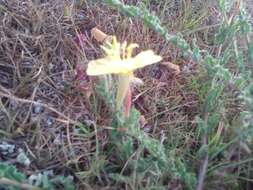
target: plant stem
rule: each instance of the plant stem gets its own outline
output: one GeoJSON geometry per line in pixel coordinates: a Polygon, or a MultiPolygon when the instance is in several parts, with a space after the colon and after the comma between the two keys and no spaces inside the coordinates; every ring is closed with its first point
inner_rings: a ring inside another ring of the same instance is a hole
{"type": "Polygon", "coordinates": [[[123,101],[130,87],[130,77],[127,75],[119,75],[118,82],[117,92],[116,103],[116,107],[117,111],[120,111],[123,103],[123,101]]]}
{"type": "MultiPolygon", "coordinates": [[[[208,155],[208,150],[207,148],[206,154],[203,160],[202,164],[200,168],[198,179],[198,183],[196,189],[197,190],[202,190],[204,185],[204,182],[205,178],[208,165],[209,156],[208,155]]],[[[206,131],[203,137],[203,144],[208,147],[208,135],[206,131]]],[[[204,123],[205,121],[205,127],[207,131],[208,119],[208,114],[205,114],[205,118],[204,123]]]]}
{"type": "Polygon", "coordinates": [[[9,179],[4,177],[3,177],[1,178],[0,179],[0,184],[3,185],[13,186],[26,190],[42,190],[44,189],[28,184],[21,183],[14,180],[9,179]]]}

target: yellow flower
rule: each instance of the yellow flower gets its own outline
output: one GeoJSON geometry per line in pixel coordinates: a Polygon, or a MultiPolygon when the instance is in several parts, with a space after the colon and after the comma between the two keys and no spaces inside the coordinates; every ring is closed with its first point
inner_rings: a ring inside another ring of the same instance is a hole
{"type": "Polygon", "coordinates": [[[116,37],[113,36],[112,43],[106,43],[102,48],[105,52],[106,56],[104,58],[93,60],[88,63],[87,74],[92,76],[110,74],[118,74],[118,85],[116,101],[116,105],[117,109],[120,109],[125,96],[130,86],[130,82],[136,82],[140,83],[140,79],[134,77],[133,71],[139,68],[156,63],[162,60],[162,58],[154,53],[152,50],[147,50],[140,53],[133,57],[132,56],[133,49],[138,47],[138,44],[129,44],[128,46],[126,42],[121,44],[117,42],[116,37]]]}
{"type": "Polygon", "coordinates": [[[119,74],[132,75],[132,72],[137,69],[149,65],[159,62],[162,58],[154,53],[152,50],[147,50],[140,53],[134,57],[132,57],[132,52],[134,48],[138,47],[138,45],[136,44],[131,44],[127,46],[126,41],[122,44],[118,43],[115,37],[113,37],[113,40],[112,44],[107,43],[106,46],[102,46],[107,56],[101,59],[93,60],[89,62],[87,72],[88,75],[94,75],[115,74],[119,74]]]}

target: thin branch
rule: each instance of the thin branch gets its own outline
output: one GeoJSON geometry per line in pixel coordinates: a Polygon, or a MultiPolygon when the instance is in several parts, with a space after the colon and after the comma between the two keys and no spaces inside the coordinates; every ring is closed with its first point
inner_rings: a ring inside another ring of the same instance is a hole
{"type": "MultiPolygon", "coordinates": [[[[19,98],[13,95],[6,89],[5,89],[1,86],[0,85],[0,90],[4,91],[6,93],[0,92],[0,96],[12,99],[15,101],[25,103],[34,104],[45,108],[55,113],[61,117],[67,120],[62,122],[67,123],[76,124],[77,122],[68,117],[59,111],[54,108],[49,106],[49,105],[42,103],[26,99],[19,98]]],[[[63,120],[58,120],[61,121],[63,120]]]]}
{"type": "MultiPolygon", "coordinates": [[[[208,156],[208,148],[206,151],[206,154],[202,162],[202,164],[199,171],[198,179],[198,183],[196,189],[197,190],[203,190],[204,182],[207,170],[209,157],[208,156]]],[[[208,135],[206,131],[203,137],[203,145],[207,147],[208,147],[208,135]]],[[[208,114],[205,114],[205,118],[204,122],[205,128],[207,131],[208,119],[208,114]]]]}
{"type": "Polygon", "coordinates": [[[0,179],[0,184],[3,185],[13,186],[26,190],[42,190],[41,188],[28,184],[21,183],[14,180],[11,180],[7,178],[3,177],[1,178],[0,179]]]}

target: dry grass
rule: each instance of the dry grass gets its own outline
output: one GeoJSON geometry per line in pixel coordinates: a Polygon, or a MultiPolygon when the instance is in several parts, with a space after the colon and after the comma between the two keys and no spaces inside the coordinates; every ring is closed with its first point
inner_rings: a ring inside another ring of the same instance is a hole
{"type": "Polygon", "coordinates": [[[64,10],[65,2],[59,1],[49,1],[37,4],[30,1],[25,1],[22,3],[18,1],[7,1],[0,4],[1,12],[1,44],[0,48],[1,80],[1,101],[4,112],[1,112],[1,122],[2,130],[8,133],[8,138],[3,137],[3,140],[15,139],[14,144],[29,151],[29,156],[32,157],[33,163],[30,169],[33,170],[75,167],[79,165],[83,168],[87,167],[87,155],[94,150],[91,139],[83,137],[76,132],[77,128],[77,121],[84,123],[92,119],[89,110],[89,104],[85,96],[86,92],[80,90],[81,87],[88,84],[88,81],[79,81],[75,80],[75,68],[78,63],[86,63],[89,52],[94,52],[94,48],[88,36],[85,50],[80,49],[74,41],[75,36],[81,29],[81,24],[84,24],[86,17],[81,10],[77,12],[71,17],[64,17],[64,10]],[[90,46],[86,46],[89,42],[90,46]]]}
{"type": "MultiPolygon", "coordinates": [[[[116,35],[121,41],[125,40],[140,44],[140,49],[150,48],[163,57],[164,61],[168,61],[178,64],[182,71],[178,76],[161,64],[140,70],[135,74],[143,79],[146,85],[134,89],[133,104],[145,117],[148,123],[143,128],[155,138],[161,138],[164,133],[175,142],[186,149],[192,146],[196,143],[192,132],[195,128],[194,118],[200,112],[199,107],[199,94],[189,87],[189,80],[198,72],[195,64],[181,55],[179,51],[170,45],[166,44],[164,40],[152,31],[144,27],[140,21],[125,19],[116,12],[102,6],[99,7],[88,1],[77,3],[59,0],[37,1],[0,0],[0,133],[1,141],[5,141],[23,148],[33,163],[27,168],[17,165],[27,174],[51,169],[60,174],[72,174],[83,171],[89,171],[92,163],[91,156],[96,154],[97,146],[104,148],[108,141],[106,127],[109,122],[106,113],[106,108],[101,105],[94,107],[94,98],[93,83],[95,79],[85,76],[85,69],[88,61],[100,56],[101,52],[97,43],[90,37],[90,29],[95,25],[106,33],[116,35]],[[83,33],[83,42],[80,47],[76,41],[79,33],[83,33]],[[71,15],[67,16],[63,9],[69,7],[71,15]]],[[[17,152],[11,155],[5,156],[0,155],[0,161],[12,163],[17,152]]],[[[176,29],[186,32],[192,30],[184,26],[185,19],[184,22],[175,24],[176,29]]],[[[82,184],[80,189],[87,186],[82,184]]]]}
{"type": "MultiPolygon", "coordinates": [[[[94,114],[90,112],[92,108],[88,98],[91,84],[89,80],[81,81],[76,79],[75,70],[78,64],[85,68],[88,61],[97,57],[101,54],[97,44],[90,37],[90,28],[95,25],[109,34],[115,34],[121,39],[139,43],[142,49],[151,48],[163,56],[165,61],[175,59],[176,55],[171,55],[171,47],[155,34],[143,27],[141,23],[136,21],[132,24],[106,8],[101,8],[97,16],[97,7],[85,3],[81,6],[68,4],[73,8],[71,17],[64,17],[64,6],[69,5],[65,2],[59,1],[50,1],[38,4],[29,1],[22,3],[15,1],[8,1],[0,5],[3,11],[1,15],[1,60],[1,93],[3,107],[6,113],[2,112],[2,130],[7,131],[10,136],[17,139],[22,138],[21,142],[26,142],[37,163],[34,167],[51,168],[62,166],[67,166],[72,162],[85,163],[85,155],[93,150],[90,139],[83,138],[76,134],[76,122],[88,123],[107,118],[94,118],[94,114]],[[79,48],[74,40],[79,31],[85,35],[84,43],[79,48]],[[55,141],[60,141],[60,147],[55,141]],[[110,17],[106,16],[109,12],[110,17]]],[[[196,98],[193,92],[185,92],[185,73],[177,76],[163,66],[157,66],[139,72],[138,74],[149,85],[135,90],[134,104],[146,117],[151,124],[159,118],[159,122],[156,127],[160,128],[168,122],[174,124],[188,122],[188,117],[189,110],[196,110],[196,98]]],[[[183,60],[177,60],[183,66],[191,66],[183,60]]]]}

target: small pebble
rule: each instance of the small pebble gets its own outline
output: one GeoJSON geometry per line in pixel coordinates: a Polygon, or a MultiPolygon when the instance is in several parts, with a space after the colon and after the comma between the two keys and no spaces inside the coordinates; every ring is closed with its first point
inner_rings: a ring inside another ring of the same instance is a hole
{"type": "Polygon", "coordinates": [[[0,145],[0,153],[4,155],[10,154],[14,153],[15,147],[15,145],[10,144],[6,142],[2,142],[0,145]]]}
{"type": "Polygon", "coordinates": [[[29,159],[23,150],[24,149],[19,148],[19,153],[16,159],[18,163],[22,164],[26,166],[29,166],[31,163],[30,159],[29,159]]]}
{"type": "Polygon", "coordinates": [[[53,143],[57,145],[61,145],[62,143],[62,138],[60,134],[58,134],[54,140],[53,143]]]}
{"type": "MultiPolygon", "coordinates": [[[[42,112],[43,112],[43,107],[37,104],[33,105],[33,113],[38,114],[42,112]]],[[[42,100],[37,100],[37,103],[42,103],[42,100]]]]}
{"type": "Polygon", "coordinates": [[[50,116],[47,116],[46,121],[46,127],[51,127],[52,126],[54,122],[54,118],[50,116]]]}

